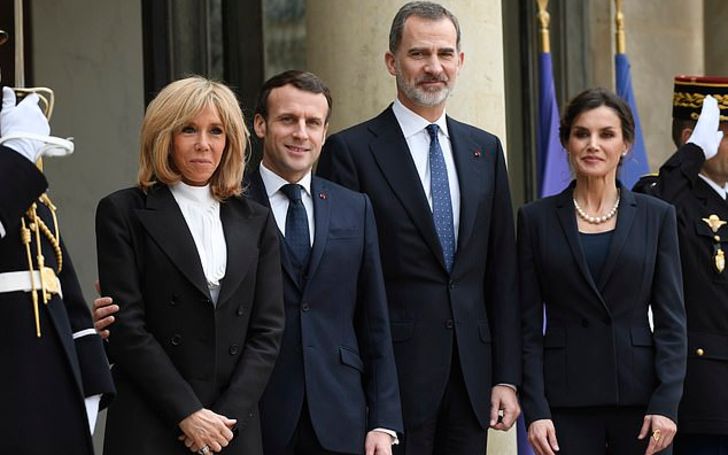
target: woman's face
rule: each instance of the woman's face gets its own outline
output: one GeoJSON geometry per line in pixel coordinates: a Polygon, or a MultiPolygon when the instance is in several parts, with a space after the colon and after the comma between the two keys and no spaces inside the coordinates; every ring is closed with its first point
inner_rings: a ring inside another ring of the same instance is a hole
{"type": "Polygon", "coordinates": [[[569,159],[577,177],[605,177],[616,178],[617,169],[621,158],[628,150],[629,145],[624,139],[620,119],[617,114],[611,107],[601,106],[583,112],[576,117],[571,128],[566,146],[569,159]]]}
{"type": "Polygon", "coordinates": [[[221,120],[214,106],[208,105],[173,135],[173,146],[171,155],[174,166],[181,173],[183,183],[195,186],[203,186],[207,184],[217,168],[220,162],[226,143],[226,134],[221,120]]]}

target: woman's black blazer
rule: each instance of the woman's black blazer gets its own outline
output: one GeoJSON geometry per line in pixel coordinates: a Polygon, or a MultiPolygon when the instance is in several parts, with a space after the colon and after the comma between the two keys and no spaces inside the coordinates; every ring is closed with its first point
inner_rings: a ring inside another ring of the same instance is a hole
{"type": "Polygon", "coordinates": [[[284,325],[281,272],[276,227],[269,210],[244,198],[230,198],[221,203],[220,213],[227,247],[227,265],[217,304],[212,303],[194,241],[181,212],[168,188],[157,184],[146,193],[137,188],[118,191],[100,201],[96,216],[98,263],[102,295],[111,296],[120,309],[111,332],[108,348],[114,366],[112,371],[118,390],[117,398],[108,411],[104,454],[189,454],[189,450],[177,439],[181,432],[177,425],[183,418],[204,407],[237,420],[238,435],[223,454],[262,454],[257,404],[274,366],[284,325]]]}
{"type": "Polygon", "coordinates": [[[621,199],[616,226],[601,275],[596,281],[592,279],[578,236],[572,185],[558,195],[529,204],[520,209],[518,219],[518,245],[523,326],[524,374],[521,398],[527,422],[551,417],[550,408],[562,407],[619,406],[644,406],[647,414],[665,415],[675,421],[685,373],[686,355],[686,335],[682,279],[674,207],[655,198],[633,193],[620,185],[621,199]],[[654,331],[650,327],[647,310],[652,307],[654,331]]]}

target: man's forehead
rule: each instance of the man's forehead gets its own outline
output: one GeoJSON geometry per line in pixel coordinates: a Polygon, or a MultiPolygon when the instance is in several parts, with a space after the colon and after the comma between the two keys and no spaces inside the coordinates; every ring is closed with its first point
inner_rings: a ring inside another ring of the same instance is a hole
{"type": "Polygon", "coordinates": [[[436,43],[441,47],[450,47],[455,48],[457,44],[457,32],[455,26],[449,18],[445,17],[433,20],[416,16],[410,16],[405,22],[403,29],[402,41],[408,41],[408,47],[416,46],[417,42],[430,43],[436,43]]]}
{"type": "Polygon", "coordinates": [[[270,110],[304,110],[308,113],[314,114],[318,111],[323,111],[324,116],[328,108],[328,103],[324,93],[314,93],[300,89],[290,84],[284,86],[275,88],[270,93],[268,102],[270,110]]]}

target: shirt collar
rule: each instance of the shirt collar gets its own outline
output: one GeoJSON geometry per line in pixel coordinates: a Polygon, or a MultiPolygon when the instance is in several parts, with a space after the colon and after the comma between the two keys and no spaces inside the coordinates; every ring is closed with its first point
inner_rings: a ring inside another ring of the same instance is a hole
{"type": "Polygon", "coordinates": [[[169,186],[171,192],[178,198],[193,204],[199,204],[203,206],[213,205],[217,202],[211,193],[209,184],[202,186],[191,186],[181,181],[169,186]]]}
{"type": "Polygon", "coordinates": [[[260,173],[267,195],[269,198],[278,191],[285,185],[291,183],[296,183],[302,186],[306,193],[310,196],[311,194],[310,188],[311,184],[312,174],[310,169],[298,182],[289,182],[265,166],[261,160],[260,167],[260,173]]]}
{"type": "Polygon", "coordinates": [[[728,192],[728,184],[724,187],[722,187],[708,177],[702,174],[698,174],[706,183],[724,199],[726,199],[726,196],[728,192]]]}
{"type": "Polygon", "coordinates": [[[446,113],[444,110],[442,114],[435,122],[431,122],[404,106],[398,98],[395,98],[392,107],[393,112],[402,130],[405,139],[408,139],[412,136],[425,130],[428,125],[432,123],[437,124],[440,130],[445,136],[449,138],[449,133],[447,128],[446,113]]]}

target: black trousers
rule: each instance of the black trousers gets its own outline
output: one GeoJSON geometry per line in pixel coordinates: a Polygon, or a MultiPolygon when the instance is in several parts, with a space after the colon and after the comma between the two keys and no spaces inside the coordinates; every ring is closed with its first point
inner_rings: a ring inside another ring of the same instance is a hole
{"type": "MultiPolygon", "coordinates": [[[[642,407],[586,407],[584,408],[552,408],[552,416],[560,449],[559,455],[602,455],[643,455],[650,439],[637,440],[643,421],[646,410],[642,407]]],[[[671,447],[659,453],[664,454],[671,454],[671,447]]]]}
{"type": "Polygon", "coordinates": [[[487,430],[481,426],[473,410],[466,388],[456,348],[454,346],[453,359],[449,379],[437,415],[431,420],[416,428],[405,428],[404,438],[400,440],[400,444],[392,447],[394,455],[485,455],[487,430]]]}
{"type": "MultiPolygon", "coordinates": [[[[298,423],[291,440],[285,447],[279,450],[272,450],[264,449],[265,455],[346,455],[339,452],[328,451],[322,447],[319,441],[311,422],[310,413],[306,398],[304,401],[298,423]]],[[[334,427],[324,431],[337,431],[334,427]]],[[[362,454],[365,449],[362,447],[362,454]]]]}
{"type": "Polygon", "coordinates": [[[679,433],[675,438],[674,449],[674,455],[728,455],[728,436],[724,435],[698,434],[683,434],[679,433]]]}

